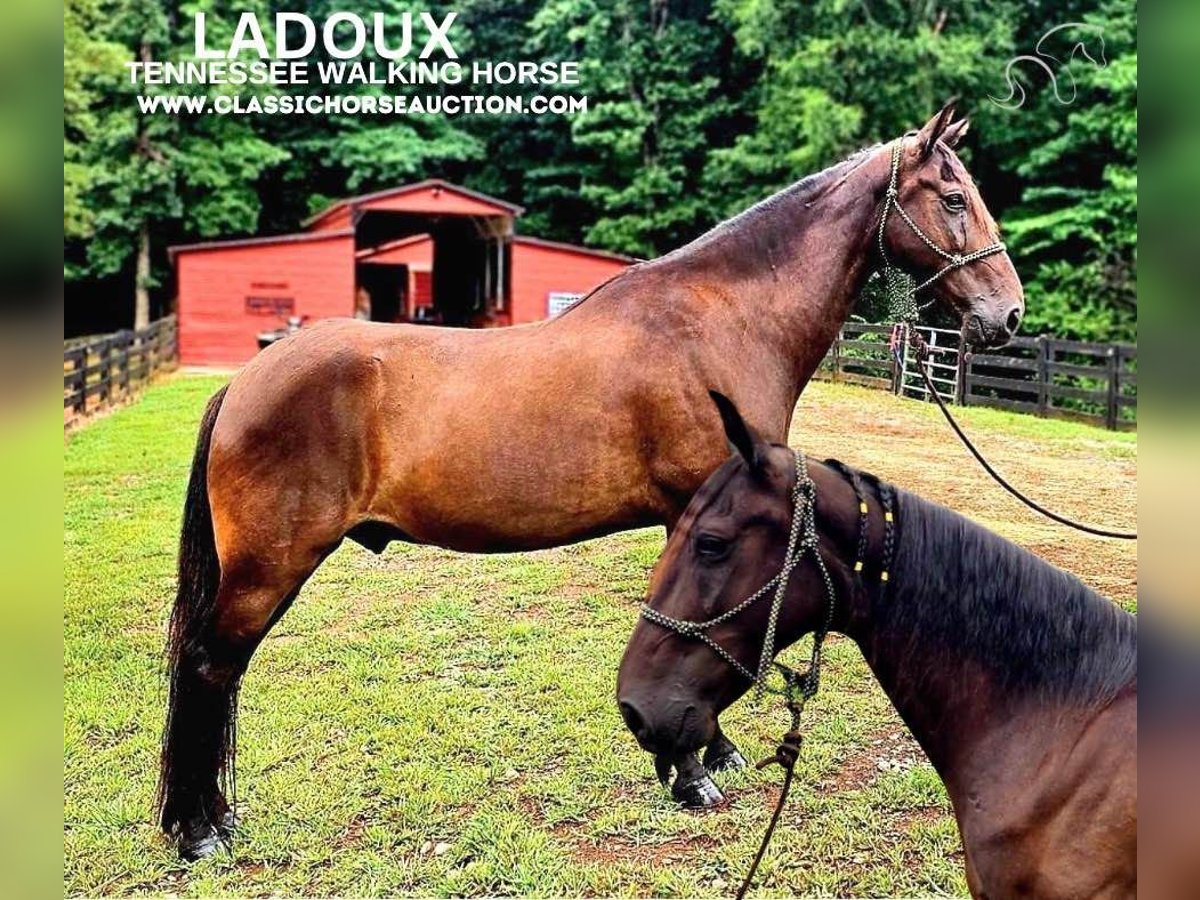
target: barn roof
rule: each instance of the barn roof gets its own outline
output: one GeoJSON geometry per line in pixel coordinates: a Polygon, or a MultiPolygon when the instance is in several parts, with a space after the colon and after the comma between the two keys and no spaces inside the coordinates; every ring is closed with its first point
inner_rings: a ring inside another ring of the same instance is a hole
{"type": "MultiPolygon", "coordinates": [[[[495,215],[514,217],[523,214],[523,207],[437,178],[431,178],[414,183],[338,200],[304,221],[302,225],[308,229],[337,212],[347,208],[352,211],[406,195],[432,189],[435,195],[443,191],[473,201],[491,209],[495,215]]],[[[441,211],[432,205],[427,211],[433,213],[441,211]]]]}
{"type": "Polygon", "coordinates": [[[168,256],[172,261],[177,253],[190,252],[283,244],[311,242],[348,237],[353,237],[355,233],[353,229],[328,231],[312,233],[298,233],[227,240],[211,241],[169,246],[168,256]]]}
{"type": "Polygon", "coordinates": [[[514,243],[520,243],[568,253],[604,258],[628,264],[640,263],[644,260],[611,251],[596,249],[565,243],[524,235],[514,235],[512,239],[514,243]]]}

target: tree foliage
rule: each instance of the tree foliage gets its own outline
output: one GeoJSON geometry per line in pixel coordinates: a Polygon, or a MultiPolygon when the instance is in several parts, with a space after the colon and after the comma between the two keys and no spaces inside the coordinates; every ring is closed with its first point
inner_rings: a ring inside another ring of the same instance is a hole
{"type": "MultiPolygon", "coordinates": [[[[644,256],[666,253],[743,207],[866,144],[891,138],[923,122],[945,99],[955,95],[974,122],[963,155],[1002,227],[1028,291],[1028,329],[1093,339],[1136,338],[1137,98],[1136,8],[1125,0],[1072,0],[1056,5],[1005,0],[475,0],[441,6],[394,0],[313,0],[305,10],[318,21],[336,11],[382,12],[392,20],[405,10],[458,11],[455,35],[464,60],[579,60],[589,110],[575,117],[229,116],[140,118],[120,61],[148,53],[157,59],[183,59],[192,53],[192,13],[206,11],[211,45],[228,39],[242,9],[255,10],[265,22],[280,5],[266,0],[196,0],[181,7],[162,0],[67,0],[65,12],[64,223],[68,280],[126,274],[133,265],[140,227],[149,225],[156,283],[166,282],[165,245],[192,239],[289,230],[329,199],[431,176],[445,177],[527,206],[523,231],[644,256]],[[1106,67],[1098,68],[1070,49],[1079,36],[1061,32],[1046,47],[1058,57],[1061,86],[1073,77],[1078,92],[1070,105],[1059,103],[1040,69],[1016,68],[1028,102],[1008,110],[987,98],[1006,94],[1005,65],[1018,54],[1029,54],[1046,31],[1067,21],[1090,23],[1104,34],[1106,67]]],[[[358,85],[321,91],[391,90],[358,85]]]]}

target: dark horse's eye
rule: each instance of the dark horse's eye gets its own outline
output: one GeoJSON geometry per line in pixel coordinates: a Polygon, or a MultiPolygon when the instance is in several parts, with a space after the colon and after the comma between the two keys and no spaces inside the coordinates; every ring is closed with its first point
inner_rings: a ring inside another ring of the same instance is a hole
{"type": "Polygon", "coordinates": [[[966,200],[964,195],[960,193],[952,193],[943,197],[943,203],[948,209],[954,212],[960,212],[966,209],[966,200]]]}
{"type": "Polygon", "coordinates": [[[719,560],[727,554],[731,546],[732,542],[722,537],[708,533],[702,533],[696,538],[695,545],[696,552],[701,558],[712,561],[719,560]]]}

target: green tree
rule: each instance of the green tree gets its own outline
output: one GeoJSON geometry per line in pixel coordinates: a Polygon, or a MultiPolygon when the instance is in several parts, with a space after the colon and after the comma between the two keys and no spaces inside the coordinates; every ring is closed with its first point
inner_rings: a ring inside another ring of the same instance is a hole
{"type": "MultiPolygon", "coordinates": [[[[1137,66],[1135,6],[1110,0],[1082,17],[1085,22],[1100,26],[1107,64],[1100,68],[1077,55],[1058,73],[1060,94],[1075,101],[1062,106],[1040,72],[1022,72],[1030,101],[1010,115],[1022,125],[1014,130],[1017,141],[998,161],[1020,184],[1020,199],[1004,217],[1006,238],[1025,280],[1029,300],[1026,330],[1091,340],[1136,339],[1137,185],[1137,66]]],[[[1087,38],[1091,52],[1098,55],[1099,43],[1094,35],[1068,30],[1053,37],[1046,49],[1065,62],[1075,41],[1087,38]]],[[[1037,22],[1031,30],[1041,33],[1053,26],[1037,22]]]]}
{"type": "Polygon", "coordinates": [[[998,70],[1012,47],[1011,3],[933,2],[904,0],[851,4],[839,0],[811,3],[794,0],[717,0],[717,15],[736,35],[739,51],[762,66],[753,128],[738,137],[731,147],[713,152],[708,175],[709,195],[729,212],[832,163],[864,143],[890,139],[922,123],[950,97],[979,97],[990,74],[998,70]]]}
{"type": "Polygon", "coordinates": [[[581,2],[577,0],[548,0],[533,22],[532,50],[557,54],[569,46],[579,60],[590,103],[588,114],[573,121],[571,134],[581,178],[579,193],[595,212],[594,222],[585,232],[585,239],[599,246],[640,255],[654,255],[670,249],[710,224],[711,215],[700,194],[700,181],[710,144],[734,108],[718,77],[732,48],[727,34],[711,22],[709,4],[676,0],[581,2]]]}
{"type": "MultiPolygon", "coordinates": [[[[230,117],[149,115],[141,113],[135,95],[154,93],[159,89],[131,84],[123,61],[177,60],[192,53],[191,19],[182,30],[162,0],[120,0],[97,8],[102,12],[96,29],[106,49],[95,70],[77,82],[75,120],[87,123],[71,151],[81,174],[75,181],[81,187],[72,207],[80,223],[68,232],[67,277],[116,275],[132,262],[134,269],[133,325],[140,328],[150,321],[150,291],[158,282],[152,267],[172,235],[210,236],[255,230],[260,206],[255,180],[262,171],[287,159],[287,153],[256,136],[250,124],[230,117]]],[[[192,85],[186,91],[198,93],[203,89],[192,85]]]]}

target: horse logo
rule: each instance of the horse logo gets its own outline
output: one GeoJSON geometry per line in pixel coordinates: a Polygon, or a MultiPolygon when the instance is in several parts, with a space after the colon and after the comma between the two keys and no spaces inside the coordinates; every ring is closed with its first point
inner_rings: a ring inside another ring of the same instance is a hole
{"type": "Polygon", "coordinates": [[[1031,63],[1046,73],[1056,101],[1061,105],[1068,106],[1074,102],[1078,93],[1077,83],[1070,69],[1070,64],[1078,53],[1098,69],[1105,69],[1108,64],[1105,54],[1105,45],[1102,28],[1097,25],[1078,22],[1068,22],[1050,29],[1036,42],[1034,55],[1019,55],[1010,60],[1005,67],[1004,75],[1009,91],[1008,96],[1002,98],[989,95],[993,103],[1005,109],[1013,110],[1021,107],[1027,99],[1025,88],[1014,75],[1014,69],[1022,63],[1031,63]],[[1095,37],[1099,44],[1098,59],[1089,52],[1085,37],[1074,43],[1065,62],[1043,49],[1043,45],[1052,35],[1068,29],[1077,29],[1095,37]],[[1058,76],[1061,72],[1070,81],[1070,95],[1066,98],[1060,90],[1058,76]],[[1052,61],[1059,69],[1058,74],[1046,60],[1052,61]]]}

